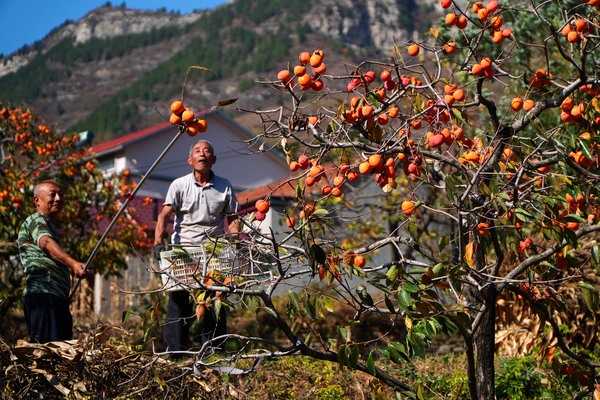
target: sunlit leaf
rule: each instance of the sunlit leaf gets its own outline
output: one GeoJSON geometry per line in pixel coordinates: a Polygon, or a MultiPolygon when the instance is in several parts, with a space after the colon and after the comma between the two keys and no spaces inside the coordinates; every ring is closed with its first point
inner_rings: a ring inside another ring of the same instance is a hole
{"type": "Polygon", "coordinates": [[[591,262],[594,267],[596,270],[596,272],[600,273],[600,245],[594,245],[591,250],[591,262]]]}
{"type": "Polygon", "coordinates": [[[318,208],[313,211],[312,215],[316,217],[323,217],[328,215],[329,214],[328,210],[327,210],[323,208],[318,208]]]}
{"type": "Polygon", "coordinates": [[[276,311],[269,307],[262,307],[262,310],[266,311],[266,312],[272,316],[272,317],[277,318],[277,314],[276,311]]]}
{"type": "Polygon", "coordinates": [[[391,283],[395,282],[398,276],[398,269],[397,265],[392,265],[389,269],[386,274],[386,278],[389,283],[391,283]]]}
{"type": "Polygon", "coordinates": [[[469,242],[465,247],[465,252],[464,259],[467,264],[469,267],[473,267],[474,263],[473,256],[475,249],[475,242],[469,242]]]}

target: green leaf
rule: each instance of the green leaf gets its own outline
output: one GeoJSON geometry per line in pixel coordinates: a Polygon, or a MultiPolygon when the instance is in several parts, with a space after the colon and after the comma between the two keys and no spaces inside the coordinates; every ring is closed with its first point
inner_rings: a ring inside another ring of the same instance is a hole
{"type": "Polygon", "coordinates": [[[590,159],[594,159],[594,155],[590,152],[589,146],[581,140],[578,140],[579,146],[585,156],[590,159]]]}
{"type": "Polygon", "coordinates": [[[418,240],[418,230],[417,225],[414,219],[413,220],[412,218],[408,220],[408,231],[411,236],[416,240],[418,240]]]}
{"type": "Polygon", "coordinates": [[[582,282],[577,285],[580,287],[583,298],[585,303],[589,310],[595,312],[599,310],[600,295],[598,289],[590,284],[582,282]]]}
{"type": "Polygon", "coordinates": [[[387,350],[389,354],[390,359],[395,363],[397,364],[401,364],[403,362],[400,355],[398,351],[395,347],[390,344],[389,346],[388,344],[387,350]]]}
{"type": "Polygon", "coordinates": [[[222,306],[222,302],[220,298],[216,298],[213,304],[213,312],[215,316],[215,319],[218,320],[221,313],[220,313],[222,306]]]}
{"type": "Polygon", "coordinates": [[[573,214],[569,214],[564,217],[565,221],[570,222],[575,222],[584,223],[587,221],[580,216],[581,215],[573,214]]]}
{"type": "Polygon", "coordinates": [[[439,263],[435,265],[434,265],[432,269],[433,275],[434,277],[438,277],[443,275],[446,273],[446,269],[444,264],[443,263],[439,263]]]}
{"type": "Polygon", "coordinates": [[[595,269],[597,273],[600,273],[600,245],[594,245],[591,250],[591,262],[595,269]]]}
{"type": "Polygon", "coordinates": [[[450,242],[450,238],[449,235],[444,235],[439,238],[438,243],[439,250],[443,250],[449,243],[450,242]]]}
{"type": "Polygon", "coordinates": [[[340,365],[340,367],[345,367],[343,366],[347,365],[346,345],[341,345],[340,347],[339,345],[337,356],[338,354],[338,362],[340,365]]]}
{"type": "Polygon", "coordinates": [[[329,214],[328,210],[322,208],[318,208],[313,211],[312,215],[318,217],[323,217],[328,215],[329,214]]]}
{"type": "Polygon", "coordinates": [[[372,104],[377,108],[379,104],[379,99],[375,92],[372,91],[368,93],[368,97],[371,103],[372,104]]]}
{"type": "Polygon", "coordinates": [[[403,289],[404,289],[413,294],[414,294],[418,293],[419,289],[419,287],[415,284],[409,282],[405,282],[403,285],[403,289]]]}
{"type": "Polygon", "coordinates": [[[306,337],[304,341],[304,344],[308,346],[310,346],[314,339],[314,337],[313,333],[309,333],[306,337]]]}
{"type": "Polygon", "coordinates": [[[373,300],[369,293],[364,285],[358,285],[356,289],[356,292],[363,303],[370,307],[374,305],[373,300]]]}
{"type": "Polygon", "coordinates": [[[322,248],[316,244],[312,244],[311,247],[311,251],[315,260],[318,263],[323,265],[326,261],[326,254],[322,248]]]}
{"type": "Polygon", "coordinates": [[[532,214],[521,208],[517,208],[515,211],[515,216],[517,216],[520,220],[525,221],[530,219],[534,219],[534,217],[532,214]]]}
{"type": "Polygon", "coordinates": [[[563,231],[564,237],[567,242],[571,247],[576,248],[578,247],[578,240],[576,235],[575,232],[570,229],[565,228],[563,231]]]}
{"type": "Polygon", "coordinates": [[[303,196],[303,189],[299,179],[297,182],[297,184],[294,190],[295,197],[301,199],[303,196]]]}
{"type": "Polygon", "coordinates": [[[294,291],[290,290],[289,291],[290,302],[289,303],[291,307],[294,312],[298,312],[300,310],[299,301],[297,294],[294,291]]]}
{"type": "Polygon", "coordinates": [[[350,367],[356,369],[360,355],[359,349],[357,345],[356,344],[352,344],[352,345],[347,346],[347,350],[349,353],[348,358],[350,367]]]}
{"type": "Polygon", "coordinates": [[[399,291],[398,296],[398,304],[401,309],[406,312],[408,312],[410,308],[410,307],[413,303],[410,293],[408,292],[404,289],[403,289],[399,291]]]}
{"type": "Polygon", "coordinates": [[[277,318],[277,314],[276,311],[269,307],[262,307],[262,309],[272,316],[272,317],[277,318]]]}
{"type": "Polygon", "coordinates": [[[371,375],[376,376],[376,370],[373,355],[373,351],[371,351],[368,355],[366,365],[368,370],[371,375]]]}
{"type": "Polygon", "coordinates": [[[456,108],[452,108],[450,109],[455,118],[464,123],[466,123],[466,122],[461,111],[456,108]]]}
{"type": "Polygon", "coordinates": [[[334,302],[332,298],[325,296],[321,298],[321,301],[323,308],[330,312],[334,312],[335,311],[334,302]]]}
{"type": "Polygon", "coordinates": [[[255,296],[249,296],[246,301],[249,310],[253,310],[257,313],[260,309],[260,300],[255,296]]]}
{"type": "Polygon", "coordinates": [[[303,299],[305,316],[311,320],[315,320],[315,314],[314,305],[307,296],[303,299]]]}
{"type": "Polygon", "coordinates": [[[397,265],[392,265],[389,269],[386,274],[386,278],[389,283],[392,283],[396,281],[398,274],[398,269],[397,265]]]}
{"type": "Polygon", "coordinates": [[[389,311],[394,314],[396,313],[396,310],[394,305],[390,298],[386,295],[384,299],[385,301],[385,303],[389,311]]]}
{"type": "Polygon", "coordinates": [[[125,311],[122,313],[122,317],[121,322],[123,323],[127,321],[132,314],[132,312],[130,311],[125,311]]]}
{"type": "Polygon", "coordinates": [[[425,400],[423,393],[422,386],[423,385],[419,385],[418,387],[417,394],[417,398],[420,400],[425,400]]]}

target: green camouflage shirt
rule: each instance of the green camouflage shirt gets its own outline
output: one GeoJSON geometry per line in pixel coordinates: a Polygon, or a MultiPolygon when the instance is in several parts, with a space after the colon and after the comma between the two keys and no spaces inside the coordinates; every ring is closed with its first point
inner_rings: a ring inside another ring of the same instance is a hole
{"type": "Polygon", "coordinates": [[[71,281],[69,267],[57,262],[49,257],[38,245],[40,239],[44,236],[49,236],[60,244],[59,238],[52,223],[48,217],[40,213],[34,213],[25,220],[20,228],[17,241],[21,261],[24,266],[26,281],[24,295],[35,293],[49,293],[57,296],[61,298],[68,299],[71,281]]]}

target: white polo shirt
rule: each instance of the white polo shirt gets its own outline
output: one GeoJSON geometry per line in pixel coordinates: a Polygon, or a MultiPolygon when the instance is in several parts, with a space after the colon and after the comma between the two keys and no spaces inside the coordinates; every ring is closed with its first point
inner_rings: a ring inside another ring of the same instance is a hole
{"type": "Polygon", "coordinates": [[[174,229],[171,240],[171,244],[192,245],[199,245],[209,236],[218,236],[224,234],[224,226],[227,215],[236,214],[239,206],[231,184],[227,179],[217,176],[211,170],[211,178],[208,184],[201,186],[196,180],[193,173],[187,175],[174,180],[168,190],[164,204],[172,206],[175,214],[174,229]]]}

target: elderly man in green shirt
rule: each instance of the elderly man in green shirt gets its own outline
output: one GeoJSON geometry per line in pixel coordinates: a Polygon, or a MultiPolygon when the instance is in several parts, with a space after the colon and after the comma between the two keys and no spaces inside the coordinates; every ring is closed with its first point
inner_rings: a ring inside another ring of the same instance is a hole
{"type": "Polygon", "coordinates": [[[64,206],[64,199],[63,192],[58,183],[52,180],[40,181],[35,187],[33,195],[36,208],[36,212],[28,217],[23,223],[20,228],[17,241],[21,261],[24,266],[26,280],[23,299],[24,312],[30,341],[42,343],[72,339],[72,316],[70,312],[68,298],[71,285],[71,273],[78,277],[83,277],[85,273],[85,264],[74,259],[63,249],[55,227],[56,220],[64,206]]]}

